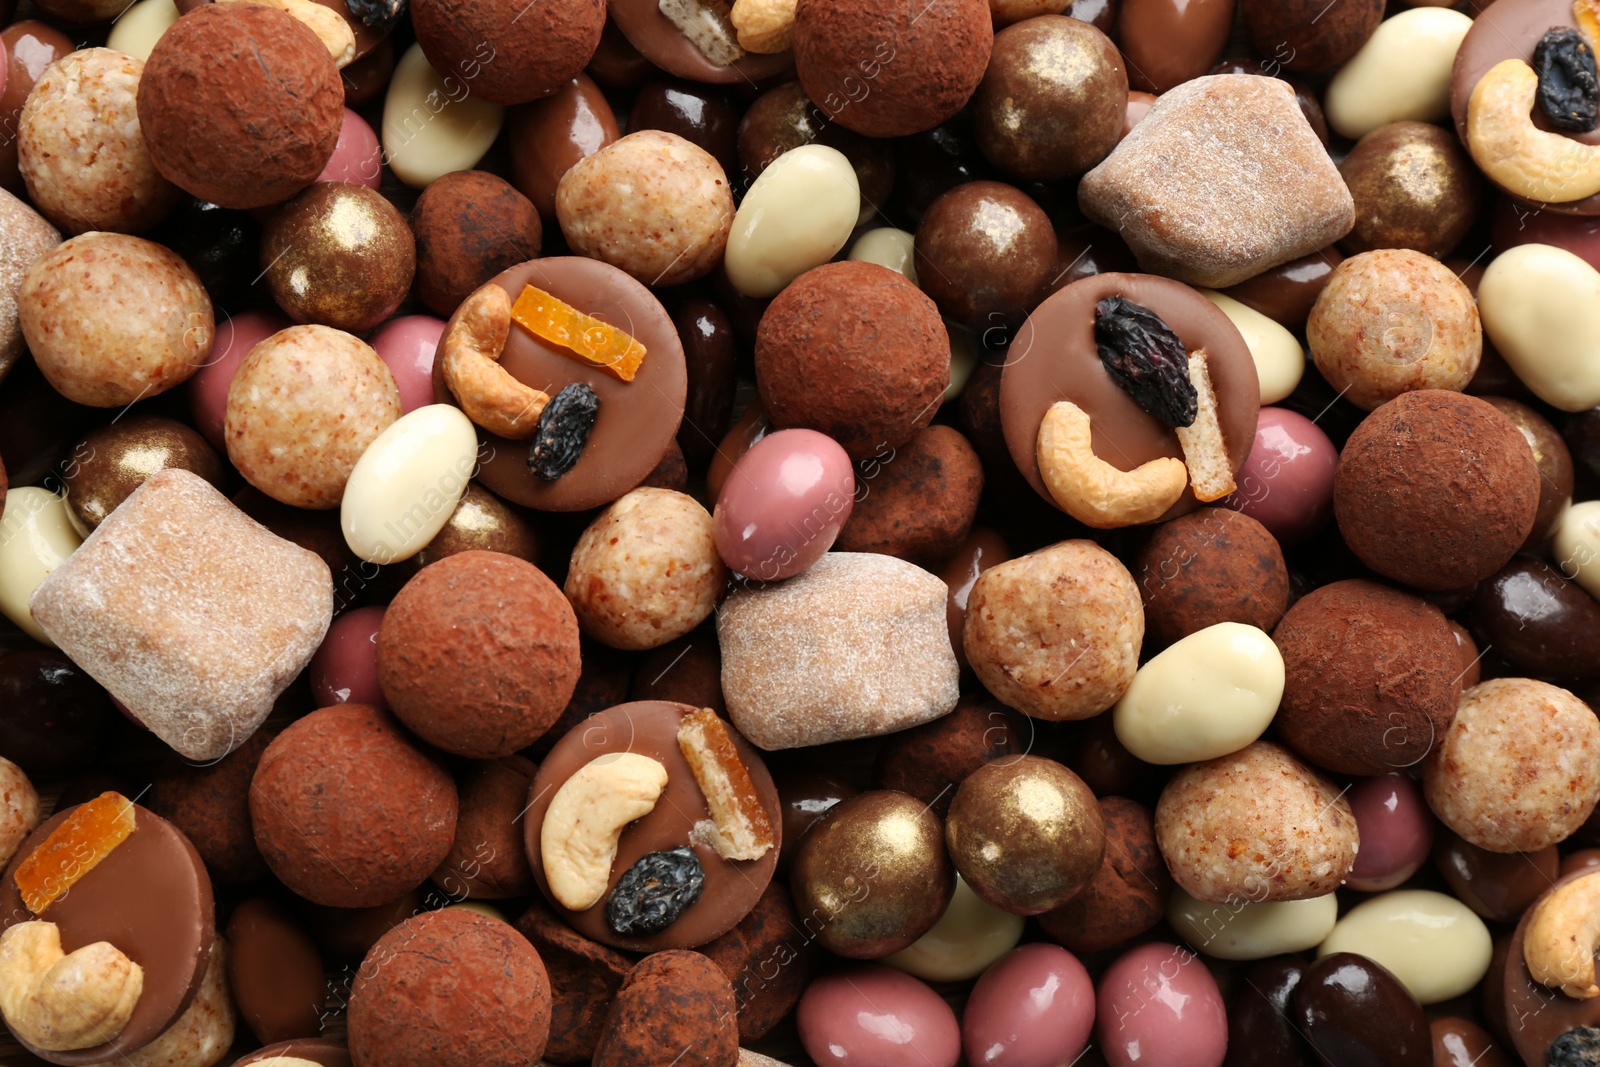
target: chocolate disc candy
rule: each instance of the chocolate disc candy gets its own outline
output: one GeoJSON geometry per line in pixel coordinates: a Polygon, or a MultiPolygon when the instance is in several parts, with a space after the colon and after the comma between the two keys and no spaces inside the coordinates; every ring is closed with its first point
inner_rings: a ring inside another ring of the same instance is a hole
{"type": "Polygon", "coordinates": [[[723,65],[713,62],[662,12],[657,0],[614,0],[608,7],[608,14],[629,42],[649,61],[670,74],[694,81],[723,84],[767,82],[793,68],[793,54],[789,51],[773,54],[748,53],[731,64],[723,65]]]}

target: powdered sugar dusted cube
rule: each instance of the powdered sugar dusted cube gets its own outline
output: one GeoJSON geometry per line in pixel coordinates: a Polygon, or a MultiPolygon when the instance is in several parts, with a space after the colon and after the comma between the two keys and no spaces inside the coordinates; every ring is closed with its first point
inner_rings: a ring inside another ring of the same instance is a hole
{"type": "Polygon", "coordinates": [[[282,539],[253,521],[198,475],[171,468],[153,475],[108,517],[72,555],[37,588],[29,604],[35,619],[56,644],[174,750],[193,760],[218,759],[247,739],[268,715],[277,697],[309,662],[331,623],[333,594],[330,570],[317,555],[282,539]]]}

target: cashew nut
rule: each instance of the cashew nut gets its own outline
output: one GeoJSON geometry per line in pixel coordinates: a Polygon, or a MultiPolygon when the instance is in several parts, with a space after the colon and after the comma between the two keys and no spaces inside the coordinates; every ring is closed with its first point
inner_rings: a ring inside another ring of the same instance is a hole
{"type": "Polygon", "coordinates": [[[540,416],[550,398],[548,394],[519,382],[498,362],[508,339],[512,321],[511,297],[492,281],[471,294],[463,303],[437,348],[445,382],[471,421],[500,437],[525,440],[536,433],[540,416]]]}
{"type": "Polygon", "coordinates": [[[1532,122],[1539,77],[1526,62],[1509,58],[1493,66],[1477,83],[1469,97],[1466,140],[1471,156],[1485,174],[1513,194],[1536,202],[1569,203],[1600,193],[1600,145],[1585,144],[1564,135],[1538,129],[1532,122]]]}
{"type": "Polygon", "coordinates": [[[354,60],[356,47],[355,35],[348,21],[332,9],[310,0],[247,0],[281,10],[307,26],[328,50],[337,68],[341,69],[354,60]]]}
{"type": "Polygon", "coordinates": [[[95,942],[64,955],[57,925],[47,921],[30,921],[11,926],[0,938],[0,1011],[18,1037],[37,1048],[49,1051],[68,1051],[89,1048],[115,1039],[126,1026],[143,989],[143,970],[109,942],[95,942]]]}
{"type": "Polygon", "coordinates": [[[1600,945],[1600,871],[1577,878],[1553,888],[1535,908],[1524,936],[1524,958],[1532,978],[1544,985],[1557,988],[1573,999],[1589,999],[1600,995],[1600,984],[1596,983],[1595,951],[1600,945]]]}
{"type": "Polygon", "coordinates": [[[797,0],[734,0],[729,18],[737,32],[739,45],[748,52],[760,54],[772,54],[784,52],[792,46],[797,0]]]}
{"type": "Polygon", "coordinates": [[[1093,451],[1090,416],[1071,401],[1058,401],[1049,408],[1041,424],[1037,440],[1037,458],[1042,479],[1056,503],[1077,520],[1100,530],[1155,521],[1182,496],[1189,477],[1184,462],[1169,456],[1152,460],[1127,473],[1099,458],[1093,451]]]}
{"type": "Polygon", "coordinates": [[[581,768],[556,790],[541,827],[541,859],[552,895],[567,909],[580,912],[596,904],[605,894],[621,833],[628,824],[652,811],[667,783],[667,770],[659,761],[636,753],[624,752],[601,755],[581,768]]]}

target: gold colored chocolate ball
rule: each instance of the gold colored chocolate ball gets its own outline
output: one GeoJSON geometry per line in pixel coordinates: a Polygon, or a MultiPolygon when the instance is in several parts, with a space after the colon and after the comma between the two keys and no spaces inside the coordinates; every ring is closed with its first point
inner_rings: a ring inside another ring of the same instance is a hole
{"type": "Polygon", "coordinates": [[[455,510],[437,535],[406,563],[418,570],[451,555],[470,550],[480,550],[500,552],[531,562],[537,563],[538,540],[535,528],[519,511],[476,483],[472,483],[455,510]]]}
{"type": "Polygon", "coordinates": [[[95,431],[79,442],[62,466],[69,510],[85,534],[93,530],[149,477],[161,470],[175,468],[187,470],[220,488],[224,475],[223,464],[209,443],[196,431],[173,420],[149,415],[130,416],[95,431]]]}
{"type": "Polygon", "coordinates": [[[921,801],[899,791],[881,790],[861,794],[839,803],[824,820],[814,825],[801,841],[790,880],[800,924],[831,952],[848,958],[877,959],[911,945],[940,919],[954,892],[954,873],[946,853],[941,822],[921,801]]]}
{"type": "Polygon", "coordinates": [[[950,856],[961,876],[981,898],[1000,909],[1019,915],[1037,915],[1066,903],[1091,881],[1102,862],[1106,831],[1099,806],[1091,790],[1074,772],[1054,761],[1030,755],[991,761],[967,777],[958,789],[947,819],[946,836],[950,856]]]}
{"type": "Polygon", "coordinates": [[[1412,249],[1433,256],[1447,256],[1464,238],[1483,207],[1483,184],[1473,163],[1453,133],[1428,123],[1404,120],[1380,127],[1359,140],[1338,168],[1355,201],[1355,226],[1339,245],[1351,254],[1385,247],[1412,249]]]}
{"type": "Polygon", "coordinates": [[[391,316],[409,292],[416,265],[415,240],[408,224],[396,208],[377,192],[357,183],[319,181],[278,209],[263,232],[260,263],[275,301],[296,323],[324,325],[358,333],[372,328],[391,316]]]}

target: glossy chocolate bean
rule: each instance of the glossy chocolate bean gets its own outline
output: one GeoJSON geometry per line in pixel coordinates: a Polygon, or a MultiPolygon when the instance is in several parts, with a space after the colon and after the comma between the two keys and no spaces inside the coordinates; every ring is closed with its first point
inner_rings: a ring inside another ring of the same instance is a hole
{"type": "Polygon", "coordinates": [[[1115,39],[1120,6],[1117,0],[1074,0],[1067,12],[1070,16],[1092,24],[1103,33],[1115,39]]]}
{"type": "Polygon", "coordinates": [[[19,196],[24,194],[24,186],[18,167],[17,128],[22,107],[36,80],[50,64],[74,50],[73,42],[61,32],[42,22],[27,19],[0,30],[0,39],[7,62],[7,73],[0,96],[0,185],[19,196]]]}
{"type": "Polygon", "coordinates": [[[620,133],[612,108],[594,81],[582,73],[551,96],[511,109],[508,117],[513,183],[535,206],[546,221],[555,219],[555,190],[561,178],[572,165],[619,139],[620,133]]]}
{"type": "Polygon", "coordinates": [[[138,415],[120,419],[87,435],[74,449],[74,461],[64,476],[68,506],[78,527],[86,534],[94,529],[152,474],[172,467],[189,471],[221,489],[225,472],[220,457],[199,433],[180,422],[151,415],[138,415]]]}
{"type": "Polygon", "coordinates": [[[1541,558],[1519,556],[1477,587],[1472,600],[1472,623],[1481,641],[1521,671],[1534,676],[1586,681],[1600,679],[1600,660],[1594,653],[1600,646],[1600,602],[1541,558]]]}
{"type": "Polygon", "coordinates": [[[1130,86],[1158,94],[1205,73],[1216,62],[1225,47],[1234,16],[1235,0],[1123,0],[1118,20],[1118,42],[1126,60],[1130,86]]]}
{"type": "Polygon", "coordinates": [[[731,320],[721,307],[707,299],[696,297],[685,301],[672,316],[683,347],[688,381],[684,413],[677,439],[687,461],[697,467],[707,462],[715,452],[717,443],[727,431],[735,395],[735,368],[738,350],[731,320]]]}
{"type": "Polygon", "coordinates": [[[630,110],[628,126],[630,133],[645,129],[663,130],[680,136],[704,149],[716,158],[730,177],[736,173],[738,163],[737,148],[738,114],[727,90],[716,86],[680,81],[654,81],[641,87],[630,110]]]}
{"type": "Polygon", "coordinates": [[[103,737],[118,725],[118,717],[105,690],[62,653],[41,648],[28,648],[0,657],[0,755],[19,765],[29,776],[58,775],[79,769],[94,761],[103,737]]]}
{"type": "Polygon", "coordinates": [[[942,196],[925,213],[915,235],[916,267],[921,288],[936,301],[942,314],[976,331],[1019,326],[1041,297],[1055,270],[1057,250],[1053,229],[1045,212],[1019,189],[999,182],[981,181],[959,186],[942,196]]]}
{"type": "Polygon", "coordinates": [[[1553,424],[1532,407],[1520,401],[1498,396],[1484,396],[1485,400],[1513,422],[1530,445],[1540,476],[1540,496],[1533,529],[1525,545],[1530,546],[1539,544],[1551,533],[1561,512],[1573,495],[1575,472],[1569,447],[1553,424]]]}
{"type": "Polygon", "coordinates": [[[1292,1018],[1313,1048],[1331,1064],[1341,1067],[1431,1067],[1432,1043],[1427,1020],[1420,1005],[1391,973],[1367,958],[1350,953],[1335,953],[1312,963],[1291,996],[1292,1018]]]}
{"type": "Polygon", "coordinates": [[[381,99],[395,69],[396,55],[392,37],[384,37],[370,52],[341,69],[341,78],[344,88],[346,106],[353,109],[365,108],[381,99]]]}
{"type": "Polygon", "coordinates": [[[1290,1018],[1290,1001],[1309,964],[1297,957],[1285,956],[1259,961],[1250,967],[1236,986],[1229,1012],[1228,1051],[1225,1067],[1311,1067],[1311,1054],[1290,1018]]]}
{"type": "Polygon", "coordinates": [[[837,149],[848,159],[856,175],[861,197],[861,222],[885,204],[894,187],[896,172],[894,153],[887,141],[868,138],[827,121],[825,114],[808,99],[798,82],[790,82],[768,91],[751,104],[739,124],[737,135],[738,176],[745,185],[755,180],[777,157],[792,149],[812,142],[837,149]]]}
{"type": "Polygon", "coordinates": [[[1047,1067],[1073,1062],[1082,1053],[1094,1026],[1094,987],[1087,971],[1073,954],[1055,945],[1037,943],[1018,948],[988,969],[975,985],[964,1011],[962,1034],[967,1063],[976,1067],[1047,1067]]]}
{"type": "Polygon", "coordinates": [[[1319,426],[1310,419],[1286,408],[1269,407],[1260,409],[1253,448],[1237,476],[1238,489],[1224,500],[1224,506],[1243,512],[1260,522],[1286,547],[1307,541],[1326,525],[1332,512],[1334,479],[1339,452],[1319,426]]]}
{"type": "Polygon", "coordinates": [[[1395,772],[1357,781],[1348,795],[1362,844],[1345,885],[1364,892],[1376,892],[1395,888],[1414,874],[1428,858],[1433,838],[1433,819],[1417,782],[1404,773],[1395,772]]]}
{"type": "Polygon", "coordinates": [[[947,608],[952,644],[959,665],[965,670],[967,666],[962,635],[968,599],[973,586],[982,572],[999,563],[1012,558],[1009,546],[1003,537],[994,530],[980,527],[971,530],[962,545],[945,565],[940,574],[949,588],[949,598],[947,608]]]}
{"type": "Polygon", "coordinates": [[[219,310],[243,303],[261,272],[257,256],[263,228],[251,213],[226,209],[189,197],[150,237],[178,253],[196,272],[218,311],[218,341],[224,330],[225,311],[219,310]]]}
{"type": "Polygon", "coordinates": [[[738,460],[717,498],[714,516],[714,535],[718,553],[733,571],[761,582],[796,576],[814,564],[832,545],[851,513],[855,490],[854,471],[843,448],[827,436],[808,429],[786,429],[767,436],[738,460]]]}
{"type": "Polygon", "coordinates": [[[1456,1016],[1434,1018],[1430,1024],[1433,1047],[1433,1067],[1513,1067],[1513,1061],[1494,1041],[1488,1033],[1475,1023],[1456,1016]]]}
{"type": "Polygon", "coordinates": [[[246,1028],[261,1042],[270,1043],[296,1038],[314,1037],[319,1033],[327,992],[321,959],[312,940],[279,904],[264,897],[245,901],[235,908],[227,923],[229,987],[246,1028]]]}
{"type": "Polygon", "coordinates": [[[1101,273],[1118,272],[1137,272],[1139,268],[1131,251],[1116,233],[1094,225],[1085,225],[1057,232],[1057,268],[1047,286],[1049,294],[1082,278],[1101,273]]]}
{"type": "Polygon", "coordinates": [[[881,1067],[954,1067],[960,1057],[960,1031],[953,1011],[930,987],[905,974],[883,966],[863,966],[820,978],[808,985],[796,1010],[800,1039],[811,1059],[822,1067],[852,1067],[869,1063],[881,1067]]]}
{"type": "Polygon", "coordinates": [[[912,229],[931,204],[947,191],[961,184],[990,177],[997,172],[979,151],[968,113],[964,112],[945,123],[926,132],[899,139],[896,145],[899,203],[912,229]]]}
{"type": "Polygon", "coordinates": [[[713,500],[718,498],[735,464],[748,450],[772,432],[772,424],[758,400],[754,400],[728,430],[721,440],[708,468],[706,479],[708,497],[713,500]]]}
{"type": "Polygon", "coordinates": [[[318,708],[345,702],[387,707],[378,679],[376,652],[376,637],[385,609],[374,606],[349,611],[334,620],[308,668],[312,694],[318,708]]]}
{"type": "Polygon", "coordinates": [[[1226,294],[1273,319],[1293,332],[1302,332],[1312,307],[1333,271],[1345,258],[1337,249],[1330,247],[1281,265],[1222,291],[1226,294]]]}
{"type": "Polygon", "coordinates": [[[1495,853],[1479,848],[1441,827],[1433,853],[1434,862],[1455,896],[1483,918],[1500,922],[1514,922],[1533,900],[1558,877],[1559,859],[1555,845],[1533,853],[1495,853]]]}
{"type": "Polygon", "coordinates": [[[844,780],[808,767],[774,767],[771,772],[780,797],[782,820],[782,844],[778,871],[786,874],[805,832],[839,803],[857,794],[859,790],[844,780]]]}
{"type": "Polygon", "coordinates": [[[1097,990],[1097,1038],[1110,1067],[1138,1067],[1158,1063],[1168,1067],[1220,1067],[1227,1045],[1227,1022],[1223,1000],[1214,979],[1200,959],[1184,946],[1154,942],[1126,951],[1104,973],[1097,990]]]}

